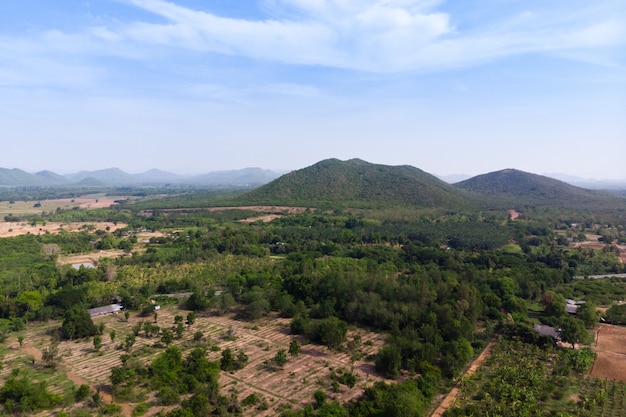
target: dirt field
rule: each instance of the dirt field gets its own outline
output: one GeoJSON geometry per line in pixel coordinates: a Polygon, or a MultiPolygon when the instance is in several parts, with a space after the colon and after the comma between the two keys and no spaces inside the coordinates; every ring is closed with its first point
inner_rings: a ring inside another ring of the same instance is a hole
{"type": "Polygon", "coordinates": [[[0,218],[4,218],[5,215],[9,214],[18,215],[39,214],[43,212],[52,212],[59,208],[66,210],[76,207],[83,208],[104,208],[116,204],[115,200],[128,198],[124,196],[105,196],[102,194],[95,194],[86,196],[73,198],[57,199],[34,201],[15,201],[12,203],[8,201],[0,201],[0,218]]]}
{"type": "Polygon", "coordinates": [[[84,223],[80,222],[70,223],[64,223],[46,222],[46,225],[38,224],[34,226],[29,223],[19,222],[0,222],[0,238],[24,235],[29,233],[35,235],[49,233],[59,233],[59,231],[63,230],[72,232],[79,231],[84,227],[92,225],[98,230],[104,230],[108,227],[110,232],[126,227],[128,225],[120,223],[100,222],[84,223]]]}
{"type": "MultiPolygon", "coordinates": [[[[231,373],[221,372],[220,384],[222,395],[230,396],[234,392],[241,401],[253,392],[267,402],[268,409],[261,411],[252,406],[244,409],[243,416],[277,416],[279,406],[296,408],[313,402],[313,393],[318,389],[324,390],[330,399],[345,401],[361,395],[363,387],[382,379],[376,374],[372,363],[365,360],[367,356],[375,353],[384,342],[384,336],[356,329],[349,330],[348,341],[357,333],[362,337],[361,349],[364,358],[351,364],[350,352],[337,353],[317,345],[303,343],[298,357],[288,356],[288,361],[282,370],[269,368],[264,364],[273,358],[280,349],[288,350],[289,342],[296,336],[290,335],[288,319],[269,317],[253,322],[235,321],[232,315],[218,316],[207,315],[198,317],[195,324],[186,331],[182,340],[173,342],[186,353],[197,344],[191,340],[194,332],[203,331],[205,345],[216,345],[218,350],[208,352],[209,360],[219,360],[223,349],[230,347],[236,353],[240,348],[249,356],[249,362],[244,369],[231,373]],[[353,371],[358,377],[356,386],[352,389],[340,384],[340,392],[334,394],[331,389],[330,372],[340,368],[353,371]],[[227,340],[223,337],[230,327],[233,332],[235,340],[227,340]]],[[[77,341],[62,341],[59,346],[60,361],[58,374],[63,374],[63,382],[58,382],[54,374],[46,377],[51,390],[59,393],[68,389],[68,384],[80,382],[100,391],[106,401],[110,392],[109,380],[112,368],[120,365],[120,355],[126,352],[116,348],[131,331],[132,326],[143,320],[152,320],[133,314],[127,323],[120,314],[93,319],[96,324],[104,322],[106,326],[101,352],[94,352],[92,339],[77,341]],[[110,340],[109,333],[114,328],[117,334],[115,341],[110,340]]],[[[50,344],[49,330],[61,324],[51,322],[46,324],[34,324],[25,333],[24,347],[20,348],[16,340],[11,341],[4,359],[5,366],[0,371],[0,385],[14,367],[34,367],[31,363],[34,356],[37,362],[41,356],[35,354],[50,344]]],[[[144,337],[141,331],[132,351],[143,350],[142,359],[146,364],[165,349],[155,346],[157,339],[144,337]]],[[[188,313],[169,306],[158,311],[158,325],[164,327],[173,324],[174,316],[179,314],[184,316],[188,313]]],[[[165,409],[149,401],[151,406],[146,416],[153,415],[165,409]]],[[[137,404],[122,404],[123,415],[129,415],[137,404]]],[[[40,415],[56,415],[51,412],[40,415]]]]}
{"type": "Polygon", "coordinates": [[[95,252],[88,253],[84,254],[67,256],[60,256],[57,261],[60,264],[64,265],[84,263],[91,263],[97,265],[99,258],[116,258],[124,255],[124,251],[117,249],[112,249],[110,250],[102,250],[95,252]]]}
{"type": "Polygon", "coordinates": [[[599,378],[622,381],[626,381],[626,327],[602,324],[597,333],[596,344],[595,349],[597,353],[597,358],[591,371],[591,376],[599,378]]]}

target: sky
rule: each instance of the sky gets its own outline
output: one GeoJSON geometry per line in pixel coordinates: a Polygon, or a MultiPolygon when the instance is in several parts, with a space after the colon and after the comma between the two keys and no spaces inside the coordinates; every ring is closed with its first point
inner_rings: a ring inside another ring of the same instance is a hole
{"type": "Polygon", "coordinates": [[[61,174],[116,167],[133,174],[156,168],[180,174],[192,174],[249,167],[283,170],[300,169],[327,158],[356,159],[387,165],[411,165],[437,175],[462,174],[475,175],[512,167],[534,173],[563,173],[583,178],[626,179],[626,1],[618,0],[54,0],[0,1],[0,166],[34,172],[47,169],[61,174]]]}

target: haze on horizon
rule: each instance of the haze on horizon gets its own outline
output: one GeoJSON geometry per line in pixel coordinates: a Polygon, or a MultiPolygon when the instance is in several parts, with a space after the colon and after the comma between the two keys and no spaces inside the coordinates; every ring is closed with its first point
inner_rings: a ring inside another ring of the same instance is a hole
{"type": "Polygon", "coordinates": [[[277,170],[299,169],[326,158],[359,159],[386,165],[411,165],[434,174],[481,174],[510,167],[534,173],[559,172],[584,178],[626,179],[626,21],[626,3],[621,0],[522,1],[358,0],[220,0],[105,0],[94,2],[23,0],[0,3],[0,119],[3,140],[0,167],[64,173],[117,167],[132,174],[155,168],[185,174],[255,167],[277,170]]]}

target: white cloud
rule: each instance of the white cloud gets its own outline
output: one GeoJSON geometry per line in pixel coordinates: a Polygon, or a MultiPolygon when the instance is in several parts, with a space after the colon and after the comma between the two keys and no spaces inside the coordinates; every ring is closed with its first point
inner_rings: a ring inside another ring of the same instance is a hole
{"type": "MultiPolygon", "coordinates": [[[[468,32],[459,31],[451,25],[451,15],[434,10],[442,2],[434,0],[266,0],[264,6],[278,16],[267,20],[247,20],[221,17],[211,13],[186,8],[165,0],[126,0],[135,6],[167,19],[166,24],[138,22],[120,29],[117,34],[131,41],[206,52],[236,55],[290,64],[318,65],[378,72],[389,72],[411,70],[430,70],[443,67],[469,65],[502,56],[514,54],[563,50],[572,50],[624,43],[624,21],[611,16],[587,23],[580,11],[572,12],[572,16],[542,14],[527,10],[512,15],[510,19],[492,23],[468,32]]],[[[103,36],[114,40],[114,33],[105,31],[103,36]]]]}

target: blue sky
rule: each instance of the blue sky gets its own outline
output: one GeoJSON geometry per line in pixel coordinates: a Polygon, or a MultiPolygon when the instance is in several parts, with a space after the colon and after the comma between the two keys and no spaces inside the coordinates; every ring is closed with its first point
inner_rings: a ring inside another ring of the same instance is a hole
{"type": "Polygon", "coordinates": [[[388,165],[412,165],[435,174],[478,174],[511,167],[535,173],[561,172],[586,178],[626,179],[626,3],[622,0],[477,0],[473,1],[405,0],[22,0],[0,2],[0,122],[3,146],[0,167],[37,171],[47,169],[62,173],[116,167],[132,173],[158,168],[178,173],[196,173],[239,168],[298,169],[327,158],[357,158],[388,165]]]}

